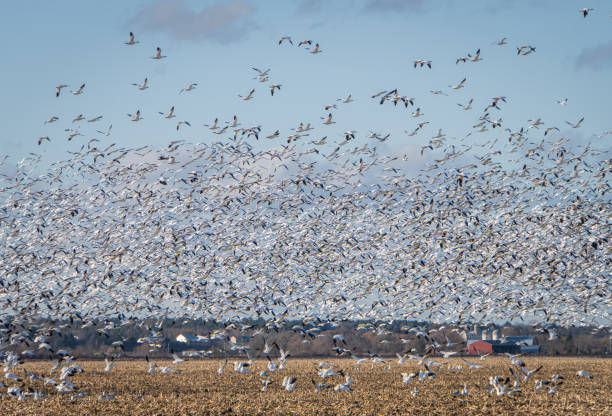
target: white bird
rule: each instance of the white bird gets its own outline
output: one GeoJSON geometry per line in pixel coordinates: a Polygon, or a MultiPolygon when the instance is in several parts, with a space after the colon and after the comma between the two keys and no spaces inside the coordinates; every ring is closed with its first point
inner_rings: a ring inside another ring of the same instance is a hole
{"type": "Polygon", "coordinates": [[[563,106],[567,105],[568,99],[569,98],[564,98],[566,99],[558,100],[557,103],[563,106]]]}
{"type": "Polygon", "coordinates": [[[136,110],[138,111],[133,115],[128,113],[127,116],[130,117],[131,117],[131,121],[135,122],[143,119],[141,116],[140,110],[136,110]]]}
{"type": "Polygon", "coordinates": [[[38,139],[38,145],[42,145],[40,144],[45,140],[49,141],[50,143],[50,138],[47,136],[43,136],[38,139]]]}
{"type": "Polygon", "coordinates": [[[413,373],[407,374],[409,373],[401,373],[402,379],[402,381],[404,384],[408,384],[411,380],[417,376],[417,373],[413,373]]]}
{"type": "Polygon", "coordinates": [[[459,82],[458,84],[454,85],[449,85],[449,87],[456,90],[460,89],[465,85],[466,79],[465,77],[464,79],[459,82]]]}
{"type": "Polygon", "coordinates": [[[431,69],[432,65],[432,61],[428,60],[418,59],[413,62],[414,69],[415,68],[420,65],[420,67],[426,66],[431,69]]]}
{"type": "Polygon", "coordinates": [[[334,124],[336,122],[332,121],[332,117],[333,117],[332,113],[328,113],[330,114],[326,117],[321,117],[323,120],[323,124],[328,125],[334,124]]]}
{"type": "Polygon", "coordinates": [[[240,98],[245,101],[249,100],[253,98],[253,95],[255,91],[255,89],[252,89],[246,96],[238,95],[239,97],[240,98]]]}
{"type": "Polygon", "coordinates": [[[292,40],[290,36],[284,36],[282,37],[281,37],[278,43],[279,45],[283,43],[283,41],[288,40],[286,41],[290,41],[288,42],[293,45],[292,40]]]}
{"type": "Polygon", "coordinates": [[[158,47],[157,46],[155,55],[150,58],[158,60],[161,59],[165,58],[167,57],[161,54],[162,52],[160,47],[158,47]]]}
{"type": "Polygon", "coordinates": [[[475,54],[476,55],[472,56],[469,54],[467,55],[469,59],[473,62],[483,61],[482,60],[482,58],[480,58],[480,49],[478,49],[475,54]]]}
{"type": "Polygon", "coordinates": [[[313,48],[311,48],[310,53],[313,54],[321,53],[323,51],[320,48],[318,43],[317,42],[313,48]]]}
{"type": "Polygon", "coordinates": [[[110,134],[112,128],[112,124],[111,123],[105,132],[99,131],[101,130],[96,130],[98,133],[103,134],[103,135],[108,137],[110,134]]]}
{"type": "Polygon", "coordinates": [[[340,98],[335,101],[339,101],[343,103],[349,103],[354,101],[351,94],[348,95],[348,96],[344,98],[340,98]]]}
{"type": "Polygon", "coordinates": [[[272,97],[274,94],[274,90],[276,89],[280,90],[282,85],[283,84],[272,84],[269,86],[272,97]]]}
{"type": "Polygon", "coordinates": [[[105,358],[105,365],[104,372],[108,372],[113,368],[115,364],[114,362],[114,358],[111,358],[110,360],[107,358],[105,358]]]}
{"type": "Polygon", "coordinates": [[[178,131],[181,125],[185,125],[191,127],[191,124],[187,121],[180,121],[177,123],[176,130],[178,131]]]}
{"type": "Polygon", "coordinates": [[[495,42],[494,43],[499,46],[505,45],[508,43],[506,42],[507,38],[505,37],[495,42]]]}
{"type": "Polygon", "coordinates": [[[285,376],[283,380],[282,385],[286,391],[293,391],[296,386],[297,382],[297,379],[293,377],[289,376],[285,376]]]}
{"type": "Polygon", "coordinates": [[[475,363],[470,362],[470,361],[463,359],[461,359],[469,365],[469,369],[479,369],[483,368],[483,366],[475,363]]]}
{"type": "Polygon", "coordinates": [[[124,43],[124,44],[129,45],[134,45],[140,42],[135,40],[135,36],[133,32],[130,32],[129,35],[129,40],[125,42],[124,43]]]}
{"type": "Polygon", "coordinates": [[[180,94],[184,92],[188,92],[194,89],[195,89],[198,84],[196,83],[190,83],[190,84],[180,90],[179,93],[180,94]]]}
{"type": "Polygon", "coordinates": [[[56,97],[59,97],[62,89],[67,87],[69,86],[65,84],[61,84],[56,87],[56,97]]]}
{"type": "Polygon", "coordinates": [[[52,117],[45,121],[44,124],[52,123],[60,119],[56,116],[52,116],[52,117]]]}
{"type": "Polygon", "coordinates": [[[133,83],[130,85],[137,86],[140,91],[144,90],[148,88],[148,78],[145,78],[143,82],[141,84],[133,83]]]}
{"type": "Polygon", "coordinates": [[[588,371],[587,371],[583,369],[583,370],[578,371],[576,374],[576,376],[581,377],[586,377],[590,379],[592,379],[593,378],[588,371]]]}
{"type": "Polygon", "coordinates": [[[85,116],[84,118],[83,114],[79,114],[78,116],[74,118],[72,122],[76,122],[80,121],[85,120],[85,116]]]}
{"type": "Polygon", "coordinates": [[[567,121],[565,122],[573,128],[579,128],[581,124],[584,120],[584,117],[583,117],[576,123],[575,124],[567,121]]]}
{"type": "Polygon", "coordinates": [[[102,119],[103,117],[101,114],[100,116],[94,117],[88,120],[86,121],[90,123],[96,122],[102,119]]]}
{"type": "Polygon", "coordinates": [[[592,8],[583,8],[578,11],[582,14],[585,19],[589,13],[590,12],[595,10],[592,8]]]}
{"type": "Polygon", "coordinates": [[[84,83],[76,90],[70,92],[74,95],[78,95],[82,94],[86,84],[84,83]]]}
{"type": "Polygon", "coordinates": [[[159,112],[158,112],[161,116],[162,114],[164,118],[169,119],[170,119],[175,117],[174,112],[175,108],[173,105],[167,113],[159,112]]]}
{"type": "Polygon", "coordinates": [[[172,353],[172,357],[173,359],[172,364],[176,364],[180,363],[184,361],[184,359],[180,358],[176,353],[172,353]]]}
{"type": "Polygon", "coordinates": [[[472,108],[473,98],[465,105],[463,105],[459,103],[457,105],[461,107],[464,110],[470,110],[472,108]]]}

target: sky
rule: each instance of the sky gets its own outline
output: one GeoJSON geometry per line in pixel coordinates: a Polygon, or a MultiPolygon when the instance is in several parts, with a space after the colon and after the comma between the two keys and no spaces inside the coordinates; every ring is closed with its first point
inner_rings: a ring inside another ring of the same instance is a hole
{"type": "MultiPolygon", "coordinates": [[[[612,3],[607,0],[551,1],[365,0],[326,1],[318,0],[286,1],[220,0],[198,1],[145,0],[92,2],[60,1],[4,2],[0,22],[0,34],[3,41],[0,153],[15,161],[31,153],[42,154],[47,161],[63,159],[93,138],[128,148],[148,144],[161,148],[175,138],[193,142],[210,142],[222,139],[203,126],[218,117],[221,124],[237,115],[243,127],[262,125],[262,137],[280,129],[281,139],[252,141],[255,147],[278,146],[300,121],[316,127],[309,140],[328,136],[332,142],[341,140],[343,131],[354,130],[362,144],[370,130],[392,136],[378,147],[388,153],[415,153],[440,127],[452,138],[466,135],[492,97],[507,96],[501,111],[493,110],[491,119],[503,118],[503,127],[517,130],[531,119],[542,118],[547,126],[556,126],[576,140],[588,140],[612,128],[609,100],[612,84],[612,3]],[[377,92],[396,88],[403,95],[415,98],[415,106],[408,109],[379,104],[369,97],[377,92]],[[333,126],[320,125],[326,104],[336,104],[333,126]],[[456,59],[480,48],[482,61],[455,64],[456,59]],[[322,53],[314,55],[296,43],[309,39],[319,43],[322,53]],[[271,70],[269,82],[259,84],[252,67],[271,70]],[[409,137],[403,131],[415,129],[418,120],[431,122],[417,136],[409,137]],[[534,45],[536,53],[517,57],[517,46],[534,45]],[[104,116],[98,123],[71,122],[79,113],[88,118],[104,116]],[[414,59],[432,60],[432,68],[413,68],[414,59]],[[69,142],[65,129],[79,126],[80,136],[69,142]],[[174,105],[178,117],[167,121],[157,112],[167,112],[174,105]],[[571,131],[565,121],[575,122],[584,117],[582,129],[571,131]],[[474,111],[463,111],[456,105],[466,103],[474,97],[474,111]],[[124,44],[132,30],[140,43],[130,46],[124,44]],[[127,115],[141,110],[144,119],[133,123],[127,115]],[[237,95],[246,95],[254,87],[255,99],[243,102],[237,95]],[[467,77],[466,86],[456,91],[448,87],[467,77]],[[132,83],[140,84],[147,76],[150,87],[142,92],[132,83]],[[167,59],[151,60],[158,45],[167,59]],[[270,96],[268,84],[282,84],[281,90],[270,96]],[[195,90],[178,94],[188,83],[199,83],[195,90]],[[176,130],[177,120],[188,120],[192,126],[176,130]],[[426,116],[416,119],[409,116],[418,106],[426,116]],[[295,45],[277,43],[282,36],[291,36],[295,45]],[[347,104],[335,101],[350,94],[355,101],[347,104]],[[579,11],[585,6],[594,9],[585,19],[579,11]],[[82,95],[70,94],[83,83],[87,84],[82,95]],[[69,84],[56,99],[55,86],[69,84]],[[113,127],[109,138],[95,131],[105,131],[111,123],[113,127]],[[40,136],[48,136],[52,141],[37,145],[40,136]],[[433,95],[429,90],[443,90],[449,96],[433,95]],[[505,37],[508,45],[498,46],[493,42],[505,37]],[[43,123],[52,116],[60,117],[54,124],[43,123]],[[567,97],[565,107],[557,102],[567,97]]],[[[506,137],[498,128],[472,140],[506,137]]],[[[609,148],[610,135],[600,139],[601,147],[609,148]]]]}

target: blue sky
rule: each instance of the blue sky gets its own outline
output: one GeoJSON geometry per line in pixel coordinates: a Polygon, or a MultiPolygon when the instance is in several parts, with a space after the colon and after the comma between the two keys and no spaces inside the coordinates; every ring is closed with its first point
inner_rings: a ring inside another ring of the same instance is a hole
{"type": "MultiPolygon", "coordinates": [[[[558,126],[563,134],[571,134],[565,123],[586,117],[581,129],[570,132],[576,140],[585,140],[612,128],[609,98],[612,87],[612,5],[608,0],[568,1],[473,1],[443,0],[251,1],[247,0],[181,1],[5,2],[0,19],[0,33],[4,41],[2,64],[3,83],[1,153],[17,160],[31,152],[42,153],[49,161],[67,157],[66,151],[77,151],[90,137],[129,148],[149,144],[160,147],[179,137],[195,143],[220,140],[203,125],[217,118],[226,122],[237,114],[243,126],[261,125],[264,136],[279,128],[283,138],[300,122],[310,122],[316,127],[309,140],[325,136],[337,141],[345,130],[355,130],[362,144],[370,130],[392,135],[390,140],[377,146],[390,153],[415,152],[441,127],[450,137],[466,135],[492,97],[505,95],[509,100],[491,118],[503,118],[503,126],[515,130],[528,125],[527,120],[541,117],[547,126],[558,126]],[[417,100],[414,109],[378,105],[370,96],[378,91],[394,89],[417,100]],[[68,143],[65,129],[76,126],[71,120],[81,113],[87,118],[103,115],[103,119],[94,124],[80,122],[81,136],[68,143]],[[338,103],[332,127],[320,125],[324,105],[338,103]],[[306,38],[319,43],[323,52],[314,56],[295,44],[306,38]],[[480,48],[483,61],[455,64],[456,59],[480,48]],[[252,68],[270,69],[270,82],[259,84],[252,68]],[[407,137],[403,131],[414,129],[418,120],[431,122],[415,137],[407,137]],[[432,59],[433,69],[412,68],[413,59],[432,59]],[[527,56],[516,56],[516,46],[533,45],[537,51],[527,56]],[[174,104],[178,118],[168,121],[156,112],[166,112],[174,104]],[[133,124],[126,115],[141,109],[144,120],[133,124]],[[168,58],[158,61],[149,59],[159,45],[168,58]],[[474,110],[464,112],[456,104],[465,102],[474,97],[474,110]],[[255,99],[243,103],[236,95],[243,95],[255,87],[255,99]],[[151,87],[141,92],[131,83],[140,83],[147,76],[151,87]],[[466,88],[456,91],[447,87],[467,77],[466,88]],[[193,126],[176,132],[176,120],[188,120],[193,126]],[[277,44],[280,36],[291,35],[295,46],[277,44]],[[132,30],[140,44],[133,46],[123,45],[132,30]],[[272,98],[267,87],[272,81],[283,86],[272,98]],[[197,81],[198,89],[178,95],[180,88],[197,81]],[[69,91],[86,82],[85,94],[73,96],[69,91]],[[350,93],[356,101],[345,105],[335,100],[350,93]],[[426,114],[420,120],[409,117],[417,106],[426,114]],[[104,130],[112,123],[112,136],[103,138],[96,130],[104,130]],[[595,9],[586,19],[578,12],[583,6],[595,9]],[[70,84],[56,99],[55,85],[70,84]],[[37,146],[39,136],[49,136],[52,142],[37,146]],[[502,37],[509,38],[505,47],[491,44],[502,37]],[[55,124],[43,125],[52,115],[61,118],[55,124]],[[449,96],[432,95],[429,90],[444,90],[449,96]],[[556,101],[568,97],[568,105],[560,106],[556,101]]],[[[469,140],[484,140],[506,135],[497,130],[469,140]]],[[[285,141],[262,140],[256,146],[273,146],[285,141]]]]}

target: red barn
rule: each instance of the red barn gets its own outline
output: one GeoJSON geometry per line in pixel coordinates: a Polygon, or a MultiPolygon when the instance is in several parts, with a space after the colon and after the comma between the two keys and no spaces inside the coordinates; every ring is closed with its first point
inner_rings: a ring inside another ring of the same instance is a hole
{"type": "Polygon", "coordinates": [[[473,342],[468,345],[468,354],[474,355],[485,354],[493,353],[493,348],[492,344],[486,341],[482,340],[478,340],[474,342],[473,342]]]}

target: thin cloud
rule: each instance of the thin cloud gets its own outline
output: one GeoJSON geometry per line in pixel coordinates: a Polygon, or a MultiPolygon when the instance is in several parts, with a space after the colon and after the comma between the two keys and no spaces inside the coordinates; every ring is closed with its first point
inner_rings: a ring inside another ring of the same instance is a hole
{"type": "Polygon", "coordinates": [[[196,41],[207,40],[224,44],[238,41],[244,38],[259,27],[252,17],[255,11],[254,6],[247,0],[229,0],[208,6],[200,11],[195,10],[190,7],[186,0],[158,0],[141,11],[131,20],[131,24],[145,31],[154,32],[164,32],[176,39],[196,41]]]}
{"type": "Polygon", "coordinates": [[[299,4],[297,9],[297,13],[301,15],[306,14],[314,14],[320,12],[323,4],[323,0],[302,0],[299,4]]]}
{"type": "Polygon", "coordinates": [[[368,0],[363,9],[368,12],[387,13],[399,12],[408,11],[421,11],[425,3],[425,0],[368,0]]]}
{"type": "Polygon", "coordinates": [[[578,69],[586,67],[593,69],[602,69],[608,67],[612,67],[612,40],[606,43],[590,48],[583,49],[576,59],[575,64],[578,69]]]}

